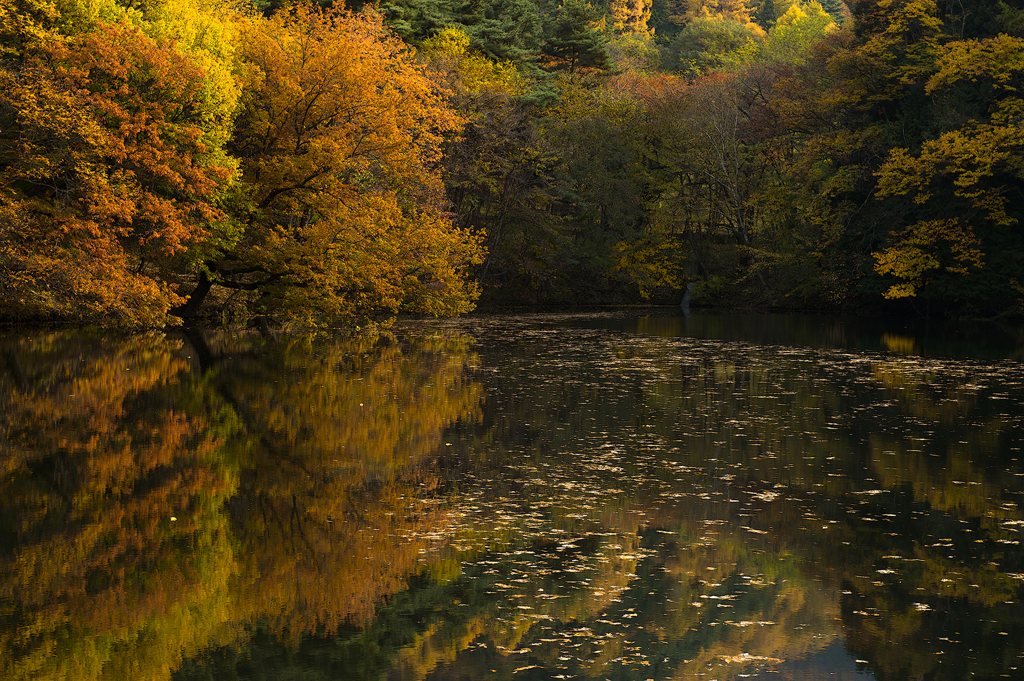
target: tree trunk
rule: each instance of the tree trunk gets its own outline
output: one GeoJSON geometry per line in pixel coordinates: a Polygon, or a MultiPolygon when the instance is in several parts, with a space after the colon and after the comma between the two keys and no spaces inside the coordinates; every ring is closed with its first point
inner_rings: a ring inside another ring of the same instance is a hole
{"type": "Polygon", "coordinates": [[[170,310],[170,314],[186,320],[195,318],[206,296],[212,288],[213,282],[208,276],[206,270],[200,270],[199,279],[195,288],[184,304],[170,310]]]}

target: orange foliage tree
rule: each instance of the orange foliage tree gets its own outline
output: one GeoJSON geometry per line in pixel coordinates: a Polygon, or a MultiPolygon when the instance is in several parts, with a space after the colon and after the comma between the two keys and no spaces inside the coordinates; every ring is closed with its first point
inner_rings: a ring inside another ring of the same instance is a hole
{"type": "Polygon", "coordinates": [[[185,317],[193,315],[213,285],[259,292],[258,311],[269,314],[288,314],[313,322],[393,314],[401,309],[442,315],[470,310],[477,291],[463,279],[463,269],[481,258],[477,240],[454,226],[448,215],[438,167],[444,136],[456,133],[463,121],[445,102],[439,88],[402,42],[385,31],[377,12],[322,11],[299,5],[293,11],[251,23],[243,39],[242,53],[250,72],[232,148],[243,166],[244,182],[232,207],[240,238],[210,254],[199,274],[198,284],[188,303],[175,312],[185,317]]]}
{"type": "Polygon", "coordinates": [[[463,271],[481,258],[479,240],[452,225],[438,170],[442,145],[464,122],[446,103],[443,91],[406,45],[386,31],[375,12],[322,11],[303,5],[268,19],[243,12],[229,0],[171,0],[131,9],[115,2],[53,4],[37,0],[19,0],[0,9],[0,313],[10,318],[113,319],[129,325],[160,325],[169,313],[191,318],[213,285],[255,291],[258,311],[310,322],[390,315],[401,310],[443,314],[469,310],[477,292],[463,271]]]}
{"type": "Polygon", "coordinates": [[[168,266],[192,245],[205,238],[210,223],[222,215],[213,202],[220,186],[231,174],[207,134],[216,125],[203,94],[205,71],[168,41],[156,41],[128,24],[97,24],[95,28],[67,38],[49,28],[61,19],[49,5],[24,3],[0,13],[0,30],[8,47],[0,73],[0,310],[10,316],[111,317],[133,324],[158,324],[169,307],[180,301],[167,278],[168,266]]]}

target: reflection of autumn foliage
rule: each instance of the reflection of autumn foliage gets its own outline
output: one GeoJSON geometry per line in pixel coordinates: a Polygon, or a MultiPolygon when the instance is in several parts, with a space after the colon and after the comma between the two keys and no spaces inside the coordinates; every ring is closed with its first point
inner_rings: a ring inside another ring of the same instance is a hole
{"type": "MultiPolygon", "coordinates": [[[[508,579],[519,573],[514,568],[495,577],[473,572],[456,601],[476,608],[450,610],[447,618],[434,622],[412,638],[396,657],[395,677],[411,679],[433,678],[443,667],[452,678],[513,678],[530,663],[584,678],[616,677],[625,668],[671,670],[673,679],[707,675],[722,679],[739,678],[772,663],[796,660],[820,651],[837,640],[839,607],[832,590],[800,575],[797,562],[745,546],[726,525],[716,525],[725,535],[719,539],[687,531],[677,518],[674,523],[680,541],[658,539],[656,551],[641,548],[652,536],[609,533],[588,549],[596,552],[583,564],[553,563],[534,547],[528,551],[507,550],[491,554],[487,566],[525,554],[535,556],[529,580],[508,579]],[[557,566],[566,567],[584,588],[570,589],[557,566]],[[476,590],[499,590],[510,598],[478,598],[471,594],[476,590]],[[483,658],[474,654],[479,650],[493,651],[483,658]]],[[[659,529],[654,537],[677,533],[659,529]]]]}
{"type": "Polygon", "coordinates": [[[380,343],[364,340],[309,347],[303,344],[283,347],[273,377],[258,370],[233,385],[231,398],[238,406],[250,436],[251,450],[242,474],[243,494],[232,507],[239,537],[250,560],[245,599],[253,614],[263,615],[294,634],[323,627],[332,630],[345,619],[360,622],[371,617],[382,598],[404,588],[406,577],[417,571],[421,550],[433,543],[445,525],[447,513],[429,499],[438,478],[421,470],[440,444],[444,428],[458,419],[472,418],[480,398],[479,386],[467,380],[466,366],[476,361],[463,341],[442,338],[412,343],[380,343]]]}
{"type": "MultiPolygon", "coordinates": [[[[973,377],[966,371],[961,374],[961,380],[947,387],[938,383],[935,371],[912,359],[902,359],[893,361],[876,363],[872,367],[873,378],[887,390],[887,398],[903,402],[907,415],[932,421],[951,423],[973,408],[977,402],[977,388],[972,386],[973,377]]],[[[950,376],[947,368],[942,378],[947,382],[950,376]]]]}
{"type": "Polygon", "coordinates": [[[370,618],[381,599],[405,588],[406,578],[422,569],[421,549],[435,542],[446,521],[435,476],[423,470],[442,442],[443,429],[458,418],[473,418],[479,388],[467,380],[466,366],[475,361],[464,341],[439,338],[413,343],[359,341],[271,346],[261,362],[250,361],[262,348],[244,337],[202,348],[156,335],[113,341],[57,334],[3,344],[9,370],[0,375],[0,439],[11,453],[3,461],[0,512],[0,679],[163,679],[201,649],[236,639],[240,625],[269,620],[277,631],[297,634],[370,618]]]}
{"type": "Polygon", "coordinates": [[[215,461],[215,443],[203,435],[204,421],[175,408],[176,383],[189,367],[179,348],[156,335],[111,342],[54,334],[10,344],[5,348],[11,371],[0,379],[0,413],[4,414],[2,439],[11,446],[3,464],[2,512],[5,549],[0,564],[0,598],[18,607],[6,613],[2,637],[3,678],[95,678],[112,658],[138,661],[137,679],[171,664],[191,635],[201,644],[215,622],[167,636],[153,637],[140,658],[116,644],[152,627],[156,612],[166,622],[191,620],[190,608],[215,607],[212,596],[225,590],[231,553],[217,533],[217,499],[232,488],[230,477],[215,461]]]}
{"type": "MultiPolygon", "coordinates": [[[[1020,587],[1014,566],[1020,563],[1015,550],[1015,511],[984,496],[985,488],[971,487],[977,499],[967,505],[948,505],[950,492],[962,486],[934,477],[930,493],[919,495],[919,486],[903,485],[898,478],[885,481],[887,488],[844,497],[840,508],[829,510],[836,497],[819,506],[795,498],[773,501],[762,524],[777,529],[781,543],[807,556],[814,570],[832,584],[841,584],[842,625],[851,651],[884,672],[884,678],[969,678],[965,669],[978,669],[977,676],[999,676],[990,672],[1004,663],[1000,655],[967,663],[979,641],[981,622],[1014,634],[1016,629],[1008,624],[1020,618],[1013,611],[1020,587]],[[807,506],[837,520],[805,521],[813,517],[807,506]],[[952,660],[963,667],[945,667],[952,660]]],[[[1011,639],[999,639],[1010,649],[1019,650],[1019,644],[1011,639]]],[[[884,452],[888,465],[899,462],[892,452],[884,452]]],[[[967,501],[967,492],[958,497],[967,501]]]]}
{"type": "MultiPolygon", "coordinates": [[[[669,422],[686,448],[666,470],[637,463],[646,483],[664,474],[664,489],[678,491],[679,509],[646,497],[642,487],[621,501],[645,518],[645,527],[679,531],[678,548],[659,559],[620,563],[623,575],[585,567],[566,579],[588,585],[578,593],[557,592],[558,580],[547,582],[540,561],[530,572],[530,583],[501,578],[495,599],[516,604],[499,620],[492,611],[453,611],[447,624],[430,626],[399,657],[404,675],[423,678],[443,664],[495,678],[516,678],[515,671],[531,664],[604,678],[611,661],[642,660],[651,650],[619,633],[621,607],[593,596],[621,583],[645,635],[658,635],[657,658],[669,658],[678,677],[734,678],[777,661],[810,658],[848,634],[857,656],[884,670],[886,678],[932,678],[940,655],[971,656],[982,642],[978,637],[954,646],[938,638],[991,625],[984,645],[998,644],[990,665],[963,667],[991,673],[1020,649],[1014,623],[1020,586],[1019,515],[1015,502],[1019,467],[1000,457],[1019,438],[1007,409],[987,396],[1017,395],[1009,387],[1018,374],[1002,368],[915,357],[851,364],[841,354],[730,350],[704,359],[692,345],[680,376],[680,344],[652,342],[610,345],[607,363],[563,350],[556,361],[529,363],[518,355],[488,396],[484,422],[466,445],[475,480],[494,480],[488,490],[518,508],[519,495],[558,518],[554,529],[571,537],[581,530],[565,518],[596,523],[598,534],[631,528],[612,520],[606,490],[622,486],[645,449],[623,444],[623,461],[601,478],[597,459],[574,469],[581,442],[612,440],[615,426],[636,421],[669,431],[669,422]],[[593,400],[591,382],[569,387],[562,376],[595,373],[603,369],[604,400],[593,400]],[[699,503],[680,478],[693,472],[714,475],[699,503]],[[557,633],[536,634],[537,615],[554,633],[591,627],[594,634],[556,643],[557,633]],[[574,404],[572,412],[558,412],[549,405],[574,404]],[[648,372],[642,382],[629,372],[639,367],[648,372]],[[696,517],[681,522],[678,513],[686,508],[696,517]],[[963,620],[954,626],[944,619],[949,612],[963,620]],[[544,474],[525,473],[525,460],[544,474]],[[853,386],[847,390],[821,389],[825,385],[853,386]],[[514,463],[519,485],[508,478],[514,463]],[[662,413],[647,420],[648,408],[662,413]]],[[[458,543],[490,546],[490,562],[516,552],[515,531],[501,548],[478,522],[458,543]]],[[[913,350],[910,340],[890,335],[885,342],[891,353],[913,350]]],[[[522,342],[513,350],[533,360],[530,346],[522,342]]],[[[668,447],[653,437],[658,454],[668,447]]],[[[620,537],[605,540],[633,548],[620,537]]]]}
{"type": "Polygon", "coordinates": [[[1012,475],[990,464],[989,456],[1000,451],[1000,441],[1006,439],[1012,425],[1005,416],[988,413],[985,394],[979,391],[983,370],[962,369],[958,381],[950,383],[950,369],[944,368],[941,374],[921,361],[910,358],[873,364],[872,377],[885,388],[885,399],[901,404],[908,419],[929,426],[939,423],[950,426],[973,422],[981,427],[961,428],[958,436],[942,442],[942,448],[922,446],[924,439],[888,436],[881,433],[871,435],[869,462],[881,482],[890,490],[910,485],[917,499],[926,500],[932,508],[949,512],[958,512],[983,519],[983,524],[992,529],[996,520],[1013,514],[992,501],[1003,498],[1003,490],[1011,488],[1012,475]],[[936,457],[941,456],[944,466],[935,466],[936,457]]]}
{"type": "Polygon", "coordinates": [[[338,520],[317,519],[301,498],[257,496],[239,517],[244,549],[249,558],[243,590],[246,613],[253,618],[267,619],[280,635],[310,633],[322,629],[332,633],[344,621],[361,623],[372,618],[381,600],[405,588],[407,578],[419,570],[422,550],[436,541],[445,526],[448,513],[410,498],[419,491],[414,478],[390,483],[374,494],[360,495],[358,490],[342,491],[338,520]]]}

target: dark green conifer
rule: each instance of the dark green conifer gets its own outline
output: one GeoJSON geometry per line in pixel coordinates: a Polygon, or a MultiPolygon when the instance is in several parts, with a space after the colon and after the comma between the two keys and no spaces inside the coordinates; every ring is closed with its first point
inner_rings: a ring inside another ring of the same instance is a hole
{"type": "Polygon", "coordinates": [[[606,50],[607,40],[604,34],[596,27],[597,13],[589,3],[584,0],[566,0],[558,10],[552,33],[546,42],[543,53],[554,60],[554,68],[567,70],[573,72],[584,68],[607,69],[609,62],[609,58],[606,50]]]}
{"type": "Polygon", "coordinates": [[[844,2],[841,0],[819,0],[820,3],[825,12],[829,14],[836,23],[842,23],[846,17],[846,11],[844,2]]]}
{"type": "MultiPolygon", "coordinates": [[[[754,21],[767,31],[771,30],[782,16],[795,4],[799,4],[799,0],[762,0],[756,6],[752,14],[754,21]]],[[[841,0],[833,0],[837,2],[841,0]]]]}

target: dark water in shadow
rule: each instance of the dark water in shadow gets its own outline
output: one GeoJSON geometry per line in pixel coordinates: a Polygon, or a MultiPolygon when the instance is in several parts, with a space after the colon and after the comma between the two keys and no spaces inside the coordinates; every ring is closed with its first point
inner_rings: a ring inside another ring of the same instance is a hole
{"type": "Polygon", "coordinates": [[[72,332],[0,337],[7,368],[0,376],[0,448],[5,449],[0,509],[0,679],[901,679],[1020,678],[1024,654],[1022,464],[1024,374],[1016,332],[817,317],[632,315],[625,314],[469,318],[452,322],[404,322],[379,339],[266,339],[224,333],[113,338],[72,332]]]}

